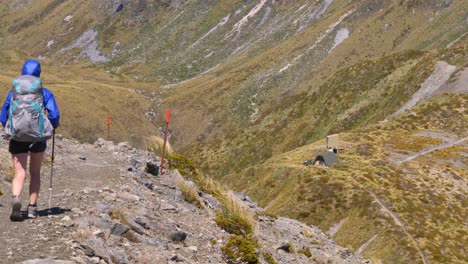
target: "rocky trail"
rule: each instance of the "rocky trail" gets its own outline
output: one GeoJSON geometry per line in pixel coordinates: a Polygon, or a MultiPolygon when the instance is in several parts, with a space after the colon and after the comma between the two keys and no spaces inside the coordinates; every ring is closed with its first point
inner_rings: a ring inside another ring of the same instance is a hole
{"type": "MultiPolygon", "coordinates": [[[[42,173],[42,189],[39,200],[39,217],[18,222],[9,222],[10,183],[8,179],[11,172],[10,158],[6,141],[2,142],[0,148],[2,182],[1,189],[4,193],[0,198],[0,254],[0,263],[242,263],[227,258],[221,249],[226,243],[230,235],[215,223],[215,212],[220,209],[220,203],[211,195],[199,192],[200,199],[204,205],[203,210],[186,201],[178,186],[181,181],[188,185],[194,184],[185,179],[176,171],[168,171],[162,175],[155,176],[147,172],[147,164],[159,165],[159,159],[156,155],[132,148],[126,143],[115,144],[101,139],[94,144],[82,144],[60,137],[56,140],[52,205],[51,212],[48,211],[48,186],[50,171],[49,162],[45,161],[42,173]]],[[[256,239],[261,246],[259,250],[260,263],[268,263],[264,256],[270,255],[279,263],[370,263],[349,250],[338,246],[318,229],[287,218],[267,216],[245,195],[236,193],[238,200],[258,215],[254,229],[256,239]]],[[[26,210],[28,183],[26,183],[22,198],[23,205],[22,210],[26,210]]]]}

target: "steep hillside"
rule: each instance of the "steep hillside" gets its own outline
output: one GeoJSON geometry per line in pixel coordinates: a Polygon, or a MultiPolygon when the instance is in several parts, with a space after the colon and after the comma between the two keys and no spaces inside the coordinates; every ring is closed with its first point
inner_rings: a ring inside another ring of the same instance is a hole
{"type": "Polygon", "coordinates": [[[204,170],[214,175],[222,175],[232,172],[238,172],[249,166],[254,165],[278,153],[282,153],[315,141],[329,134],[344,131],[383,120],[395,112],[419,90],[427,78],[433,74],[437,61],[445,59],[461,68],[467,63],[466,47],[461,46],[446,50],[426,52],[422,51],[407,51],[389,55],[379,59],[365,61],[339,71],[318,88],[315,92],[308,94],[302,93],[292,96],[288,96],[274,104],[259,114],[258,118],[247,128],[235,128],[221,137],[208,143],[200,142],[187,148],[188,152],[201,164],[204,170]]]}
{"type": "MultiPolygon", "coordinates": [[[[326,0],[322,1],[276,1],[272,0],[244,1],[204,1],[200,0],[154,1],[47,1],[1,1],[0,22],[5,26],[0,29],[2,49],[19,49],[53,64],[78,63],[87,66],[94,64],[102,65],[112,72],[140,80],[156,80],[172,89],[156,90],[156,100],[164,99],[163,105],[174,108],[175,141],[182,146],[195,141],[197,137],[212,139],[237,127],[247,127],[274,104],[301,92],[311,94],[338,70],[369,59],[377,59],[386,54],[414,49],[444,48],[451,44],[461,42],[467,31],[467,1],[367,1],[326,0]]],[[[156,111],[157,116],[162,116],[164,111],[156,111]]]]}
{"type": "Polygon", "coordinates": [[[435,97],[401,116],[364,129],[358,129],[340,135],[342,150],[339,154],[340,165],[334,168],[310,167],[302,165],[303,160],[314,159],[319,152],[324,150],[323,140],[274,157],[264,162],[228,175],[223,180],[232,184],[234,188],[245,191],[271,212],[296,218],[327,230],[337,242],[363,253],[365,257],[376,260],[383,259],[391,263],[413,263],[418,262],[433,263],[462,263],[467,261],[464,251],[467,235],[464,223],[466,216],[466,196],[468,137],[466,127],[468,123],[466,108],[468,101],[467,95],[448,94],[435,97]]]}

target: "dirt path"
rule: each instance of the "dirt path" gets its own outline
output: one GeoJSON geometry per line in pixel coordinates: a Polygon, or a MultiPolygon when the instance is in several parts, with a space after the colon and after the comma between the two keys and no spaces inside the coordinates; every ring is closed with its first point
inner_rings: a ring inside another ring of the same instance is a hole
{"type": "Polygon", "coordinates": [[[455,140],[452,139],[445,142],[441,144],[424,149],[405,158],[401,160],[393,162],[397,165],[399,165],[406,162],[416,158],[420,156],[428,154],[434,151],[454,146],[462,143],[468,139],[468,137],[466,137],[461,139],[455,140]]]}
{"type": "Polygon", "coordinates": [[[407,231],[406,227],[403,222],[399,219],[399,217],[388,208],[377,195],[375,195],[372,191],[368,190],[368,193],[372,195],[374,199],[380,206],[384,212],[385,212],[393,218],[395,223],[399,226],[400,226],[403,231],[413,243],[415,247],[418,251],[424,264],[426,264],[430,263],[424,253],[419,246],[419,245],[412,235],[407,231]]]}
{"type": "MultiPolygon", "coordinates": [[[[72,228],[66,226],[62,220],[66,216],[73,217],[74,211],[90,203],[94,203],[91,197],[79,195],[84,189],[99,186],[108,186],[119,181],[119,175],[117,162],[109,151],[95,150],[91,151],[92,145],[82,145],[72,144],[66,139],[56,141],[56,155],[52,196],[52,211],[48,213],[49,183],[50,169],[47,167],[43,168],[41,180],[42,186],[38,203],[39,215],[38,219],[27,219],[21,222],[9,222],[11,186],[7,181],[3,181],[0,187],[4,194],[0,199],[0,245],[1,263],[16,263],[27,260],[49,257],[53,259],[69,259],[70,253],[69,248],[65,242],[71,239],[72,228]],[[64,195],[70,193],[75,195],[64,195]]],[[[2,171],[5,171],[6,161],[10,161],[8,154],[4,152],[7,148],[7,142],[1,142],[2,171]]],[[[28,192],[29,184],[27,179],[22,196],[22,210],[25,210],[28,203],[28,192]]],[[[3,179],[8,175],[2,175],[3,179]]],[[[23,216],[27,213],[22,211],[23,216]]]]}
{"type": "MultiPolygon", "coordinates": [[[[414,238],[407,230],[405,225],[404,224],[395,213],[390,210],[381,199],[377,195],[367,188],[357,180],[355,178],[351,178],[355,184],[364,190],[366,190],[374,199],[384,212],[391,216],[396,224],[401,227],[402,230],[405,234],[412,242],[414,246],[418,252],[424,264],[429,264],[430,262],[427,258],[417,242],[414,238]]],[[[372,237],[370,240],[363,244],[360,248],[364,248],[368,246],[372,241],[372,237]]],[[[360,251],[359,249],[358,252],[360,251]]]]}

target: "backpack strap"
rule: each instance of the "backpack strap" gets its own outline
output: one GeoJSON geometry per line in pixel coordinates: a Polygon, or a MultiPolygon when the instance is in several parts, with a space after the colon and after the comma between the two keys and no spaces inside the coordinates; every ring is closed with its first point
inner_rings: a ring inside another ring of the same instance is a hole
{"type": "Polygon", "coordinates": [[[32,93],[41,83],[41,79],[39,78],[38,77],[28,90],[28,93],[32,93]]]}
{"type": "Polygon", "coordinates": [[[19,105],[18,101],[17,100],[13,100],[9,110],[9,117],[11,132],[11,137],[15,136],[14,135],[13,122],[13,113],[19,105]]]}
{"type": "Polygon", "coordinates": [[[15,78],[12,83],[12,86],[15,88],[16,92],[16,93],[20,94],[21,92],[21,88],[20,90],[19,84],[15,78]]]}
{"type": "Polygon", "coordinates": [[[32,100],[28,100],[29,102],[37,113],[39,114],[39,137],[41,138],[43,137],[44,127],[44,120],[43,109],[42,104],[38,104],[32,100]]]}

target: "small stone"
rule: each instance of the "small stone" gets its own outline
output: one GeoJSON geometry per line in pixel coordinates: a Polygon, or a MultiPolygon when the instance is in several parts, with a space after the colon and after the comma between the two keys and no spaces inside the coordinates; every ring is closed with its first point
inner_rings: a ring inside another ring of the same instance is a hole
{"type": "Polygon", "coordinates": [[[66,222],[62,225],[65,227],[70,228],[68,227],[73,227],[74,225],[74,223],[70,221],[66,222]]]}
{"type": "Polygon", "coordinates": [[[82,245],[84,244],[80,245],[81,249],[82,249],[84,254],[89,257],[93,257],[95,253],[94,249],[93,249],[90,247],[86,245],[82,245]]]}
{"type": "Polygon", "coordinates": [[[146,229],[149,229],[148,223],[143,219],[139,217],[138,216],[135,220],[135,222],[141,226],[146,229]]]}
{"type": "Polygon", "coordinates": [[[116,223],[111,227],[110,232],[113,235],[120,236],[124,234],[130,230],[130,228],[120,223],[116,223]]]}
{"type": "Polygon", "coordinates": [[[282,250],[289,253],[290,251],[290,244],[288,243],[283,243],[280,247],[276,248],[282,250]]]}
{"type": "Polygon", "coordinates": [[[140,225],[134,221],[130,219],[128,220],[128,224],[133,231],[141,235],[143,235],[145,232],[144,228],[140,225]]]}
{"type": "Polygon", "coordinates": [[[131,147],[130,143],[128,142],[120,142],[122,143],[118,143],[117,145],[119,148],[130,149],[131,147]]]}
{"type": "Polygon", "coordinates": [[[120,198],[124,200],[133,201],[137,202],[140,201],[140,197],[138,195],[130,194],[132,193],[123,192],[118,195],[119,197],[120,198]]]}
{"type": "Polygon", "coordinates": [[[161,202],[160,206],[161,210],[168,211],[176,211],[176,207],[173,205],[164,201],[161,201],[161,202]]]}
{"type": "Polygon", "coordinates": [[[152,163],[146,163],[146,167],[145,170],[146,172],[155,176],[158,176],[159,172],[159,166],[156,165],[152,163]]]}
{"type": "Polygon", "coordinates": [[[192,246],[188,247],[188,249],[195,253],[196,252],[198,251],[198,247],[196,246],[192,246]]]}
{"type": "Polygon", "coordinates": [[[187,236],[187,233],[186,233],[182,231],[179,231],[172,233],[170,237],[173,242],[181,242],[185,240],[187,236]]]}
{"type": "Polygon", "coordinates": [[[68,216],[66,216],[62,218],[61,221],[71,221],[72,219],[68,216]]]}

